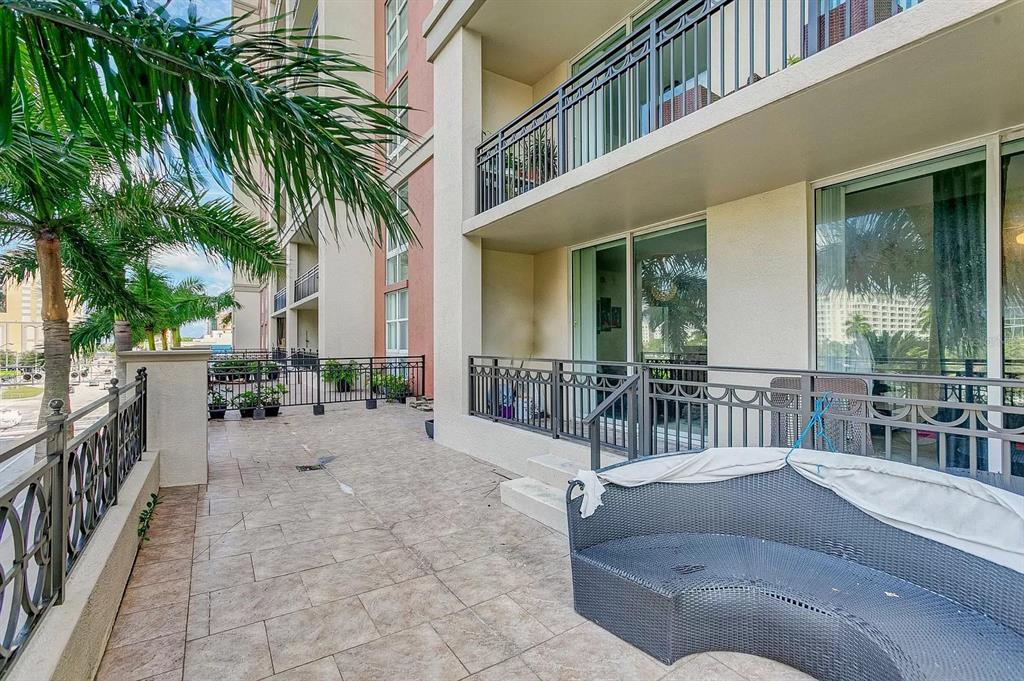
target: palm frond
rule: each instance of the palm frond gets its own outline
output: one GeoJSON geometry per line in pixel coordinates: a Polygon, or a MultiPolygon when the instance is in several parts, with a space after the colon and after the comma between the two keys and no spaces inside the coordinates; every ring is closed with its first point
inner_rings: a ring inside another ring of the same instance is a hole
{"type": "Polygon", "coordinates": [[[44,119],[54,131],[65,125],[73,133],[90,127],[125,168],[134,157],[163,148],[169,137],[189,172],[190,159],[206,158],[216,172],[230,174],[237,187],[277,209],[284,199],[297,211],[311,206],[324,197],[334,234],[344,230],[381,244],[385,229],[395,238],[416,239],[382,177],[383,144],[409,134],[398,120],[396,109],[373,96],[354,79],[371,69],[337,50],[306,46],[300,29],[276,29],[244,17],[208,22],[173,20],[163,11],[132,0],[0,0],[0,145],[11,143],[14,108],[29,90],[39,92],[44,119]],[[258,167],[268,170],[271,187],[263,186],[258,167]]]}

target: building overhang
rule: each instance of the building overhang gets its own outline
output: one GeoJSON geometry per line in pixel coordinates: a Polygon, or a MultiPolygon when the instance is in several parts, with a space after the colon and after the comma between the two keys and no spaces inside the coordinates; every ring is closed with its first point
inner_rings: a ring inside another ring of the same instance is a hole
{"type": "Polygon", "coordinates": [[[523,194],[463,222],[463,234],[482,238],[490,248],[532,253],[583,242],[701,211],[711,206],[803,181],[813,181],[1007,128],[1024,124],[1024,1],[979,0],[971,3],[926,2],[523,194]]]}

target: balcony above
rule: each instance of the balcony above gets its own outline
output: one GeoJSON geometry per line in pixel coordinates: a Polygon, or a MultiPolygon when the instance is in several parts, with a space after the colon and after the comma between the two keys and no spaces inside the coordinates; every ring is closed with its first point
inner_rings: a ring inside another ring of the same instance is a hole
{"type": "Polygon", "coordinates": [[[977,3],[898,2],[893,16],[891,3],[845,0],[823,14],[825,4],[723,1],[672,5],[639,30],[624,37],[603,56],[483,142],[477,149],[478,215],[465,221],[464,232],[487,239],[492,247],[529,252],[575,243],[701,210],[717,204],[802,181],[811,181],[1019,124],[1024,120],[1024,97],[1014,65],[1024,63],[1024,46],[1014,37],[1024,25],[1024,4],[1018,1],[983,0],[977,3]],[[968,101],[986,102],[984,107],[963,106],[968,101]]]}
{"type": "Polygon", "coordinates": [[[294,292],[293,299],[297,305],[301,304],[304,300],[318,293],[319,287],[319,269],[318,265],[314,265],[297,277],[294,283],[294,292]]]}

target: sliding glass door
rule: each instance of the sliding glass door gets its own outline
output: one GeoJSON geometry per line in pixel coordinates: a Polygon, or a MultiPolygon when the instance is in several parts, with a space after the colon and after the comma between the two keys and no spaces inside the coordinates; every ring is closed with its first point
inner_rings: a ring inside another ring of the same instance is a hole
{"type": "Polygon", "coordinates": [[[612,242],[579,249],[573,252],[573,301],[574,359],[600,362],[622,362],[627,359],[628,339],[625,317],[628,296],[627,247],[624,238],[612,242]]]}

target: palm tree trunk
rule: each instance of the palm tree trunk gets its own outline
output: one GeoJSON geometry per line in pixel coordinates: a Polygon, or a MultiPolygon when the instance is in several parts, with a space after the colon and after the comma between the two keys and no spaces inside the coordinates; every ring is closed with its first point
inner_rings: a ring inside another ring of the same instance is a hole
{"type": "Polygon", "coordinates": [[[65,412],[71,412],[69,399],[70,349],[68,312],[65,295],[59,237],[52,229],[46,228],[39,232],[35,242],[38,271],[41,287],[45,369],[42,402],[37,422],[38,427],[44,427],[47,415],[52,413],[48,405],[52,399],[62,400],[65,412]]]}
{"type": "Polygon", "coordinates": [[[174,348],[179,348],[182,346],[182,342],[181,331],[180,327],[175,327],[172,331],[172,342],[174,348]]]}
{"type": "Polygon", "coordinates": [[[133,345],[131,327],[130,323],[118,315],[114,315],[114,345],[116,360],[116,376],[120,385],[126,385],[126,366],[120,357],[121,353],[132,351],[133,345]]]}
{"type": "Polygon", "coordinates": [[[160,336],[161,334],[161,349],[165,351],[169,350],[169,346],[168,333],[167,329],[161,329],[160,336]]]}
{"type": "Polygon", "coordinates": [[[154,351],[156,350],[155,337],[154,330],[151,328],[146,328],[145,332],[147,341],[147,346],[149,350],[154,351]]]}

